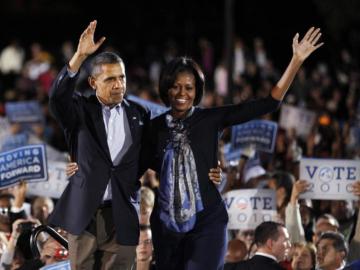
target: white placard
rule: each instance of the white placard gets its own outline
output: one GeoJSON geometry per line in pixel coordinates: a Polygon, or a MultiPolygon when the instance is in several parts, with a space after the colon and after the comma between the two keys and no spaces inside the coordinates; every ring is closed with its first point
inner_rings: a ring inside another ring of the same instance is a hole
{"type": "Polygon", "coordinates": [[[44,182],[30,183],[28,185],[27,195],[32,196],[44,196],[54,198],[60,198],[60,197],[68,183],[65,169],[66,169],[66,162],[60,162],[48,161],[48,177],[49,175],[48,181],[44,182]]]}
{"type": "Polygon", "coordinates": [[[316,119],[316,113],[305,109],[288,105],[282,105],[281,110],[279,123],[280,127],[288,130],[291,129],[295,129],[298,136],[308,136],[313,126],[316,119]]]}
{"type": "Polygon", "coordinates": [[[276,202],[275,191],[268,189],[241,189],[237,190],[233,190],[228,192],[223,195],[224,200],[229,216],[228,229],[254,229],[260,224],[265,221],[275,221],[277,216],[276,207],[276,202]]]}
{"type": "Polygon", "coordinates": [[[309,190],[301,194],[299,198],[334,200],[356,200],[359,198],[351,193],[352,188],[352,184],[356,181],[360,179],[360,161],[350,160],[305,158],[300,160],[300,179],[306,180],[310,182],[310,186],[309,190]]]}

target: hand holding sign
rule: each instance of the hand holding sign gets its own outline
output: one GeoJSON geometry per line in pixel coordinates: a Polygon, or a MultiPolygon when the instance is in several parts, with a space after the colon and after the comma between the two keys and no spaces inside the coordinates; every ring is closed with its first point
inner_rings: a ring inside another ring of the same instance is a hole
{"type": "Polygon", "coordinates": [[[300,194],[304,192],[310,187],[310,183],[308,181],[304,180],[297,180],[294,184],[292,190],[291,198],[290,203],[294,205],[296,204],[299,198],[300,194]]]}
{"type": "Polygon", "coordinates": [[[360,181],[356,181],[352,186],[352,193],[356,196],[360,197],[360,181]]]}

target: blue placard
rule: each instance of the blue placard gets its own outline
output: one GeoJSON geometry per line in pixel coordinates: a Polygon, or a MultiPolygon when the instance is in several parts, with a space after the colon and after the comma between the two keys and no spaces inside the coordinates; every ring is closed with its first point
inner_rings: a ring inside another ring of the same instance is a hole
{"type": "Polygon", "coordinates": [[[265,120],[254,120],[243,124],[237,125],[232,127],[231,146],[232,149],[240,149],[252,144],[255,146],[256,150],[272,153],[274,149],[275,141],[277,133],[277,128],[278,126],[276,122],[269,121],[265,120]]]}
{"type": "Polygon", "coordinates": [[[29,140],[29,136],[28,133],[24,133],[24,132],[22,133],[11,135],[5,138],[1,144],[1,152],[7,151],[23,146],[27,145],[29,140]]]}
{"type": "Polygon", "coordinates": [[[70,261],[68,260],[64,261],[62,261],[57,263],[45,266],[39,269],[42,270],[71,270],[70,261]]]}
{"type": "Polygon", "coordinates": [[[46,181],[48,179],[47,162],[45,149],[45,145],[29,145],[22,147],[9,151],[0,153],[0,188],[8,187],[15,184],[21,180],[24,180],[30,182],[46,181]]]}
{"type": "Polygon", "coordinates": [[[151,119],[169,110],[170,109],[166,107],[155,103],[138,97],[133,95],[128,95],[127,98],[128,99],[137,103],[148,109],[151,113],[151,119]]]}
{"type": "Polygon", "coordinates": [[[7,102],[5,105],[6,114],[9,120],[9,122],[14,123],[34,123],[43,122],[44,117],[40,105],[38,101],[21,101],[17,102],[7,102]]]}

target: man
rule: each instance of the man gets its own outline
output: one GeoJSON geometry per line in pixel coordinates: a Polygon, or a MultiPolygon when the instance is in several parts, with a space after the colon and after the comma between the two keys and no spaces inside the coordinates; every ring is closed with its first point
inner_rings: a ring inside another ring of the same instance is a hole
{"type": "Polygon", "coordinates": [[[254,240],[258,248],[256,253],[251,259],[237,263],[233,268],[229,268],[227,269],[244,270],[265,270],[263,269],[272,270],[283,270],[279,263],[279,262],[284,260],[291,246],[288,233],[286,228],[282,224],[270,221],[261,223],[255,230],[254,240]]]}
{"type": "Polygon", "coordinates": [[[135,257],[135,250],[139,237],[138,215],[134,205],[139,184],[138,163],[143,127],[148,120],[148,114],[142,107],[123,98],[126,90],[126,77],[124,64],[120,57],[112,53],[100,53],[92,59],[91,73],[89,77],[89,84],[94,91],[92,95],[81,96],[74,93],[75,84],[81,66],[85,60],[99,48],[104,41],[105,37],[94,43],[94,34],[97,22],[93,20],[81,35],[76,52],[68,64],[59,74],[52,88],[50,95],[50,109],[64,131],[72,159],[77,162],[79,171],[70,178],[69,184],[56,205],[55,209],[50,217],[50,223],[58,226],[69,232],[69,252],[72,269],[130,269],[135,257]]]}
{"type": "Polygon", "coordinates": [[[140,225],[140,234],[139,243],[136,249],[136,270],[146,270],[155,269],[155,267],[152,260],[153,256],[153,252],[152,235],[151,230],[149,225],[140,225]]]}
{"type": "MultiPolygon", "coordinates": [[[[50,93],[50,109],[64,131],[72,159],[77,163],[74,167],[69,169],[70,182],[56,205],[49,222],[62,228],[69,232],[69,255],[72,269],[130,269],[135,259],[135,251],[139,238],[139,227],[138,214],[134,205],[137,201],[137,192],[140,186],[138,165],[143,129],[149,119],[148,113],[140,106],[123,98],[126,91],[126,77],[124,64],[120,57],[113,53],[106,52],[96,55],[91,62],[90,76],[88,80],[92,90],[90,95],[78,95],[74,90],[80,68],[86,59],[98,49],[104,41],[105,37],[94,43],[94,35],[97,22],[93,20],[81,35],[78,45],[77,50],[67,66],[59,73],[50,93]]],[[[220,173],[218,169],[214,169],[214,174],[209,174],[211,180],[216,183],[220,181],[220,173]]]]}
{"type": "Polygon", "coordinates": [[[316,254],[318,266],[317,267],[322,270],[337,270],[342,269],[345,265],[346,261],[345,261],[348,254],[348,247],[343,235],[337,232],[324,232],[320,237],[316,245],[317,247],[317,252],[316,254]]]}

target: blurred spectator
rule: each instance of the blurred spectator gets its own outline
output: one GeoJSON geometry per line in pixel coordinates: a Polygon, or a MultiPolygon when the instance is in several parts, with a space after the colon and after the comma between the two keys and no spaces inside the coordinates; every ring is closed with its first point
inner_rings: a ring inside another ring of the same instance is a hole
{"type": "Polygon", "coordinates": [[[342,234],[335,232],[324,232],[320,237],[316,245],[317,249],[317,255],[316,253],[318,267],[322,270],[336,270],[341,269],[345,266],[346,262],[346,258],[348,254],[348,246],[342,234]]]}
{"type": "MultiPolygon", "coordinates": [[[[238,239],[233,239],[228,242],[227,251],[226,255],[225,260],[226,263],[234,263],[239,262],[243,260],[247,257],[247,249],[246,244],[242,241],[238,239]]],[[[226,268],[226,264],[225,265],[225,270],[226,268]]]]}
{"type": "Polygon", "coordinates": [[[43,224],[45,225],[48,223],[47,220],[54,208],[54,203],[52,199],[48,197],[37,197],[33,200],[32,205],[32,216],[37,219],[43,224]]]}
{"type": "Polygon", "coordinates": [[[338,232],[339,227],[339,223],[338,222],[332,215],[328,214],[324,214],[320,216],[319,216],[316,222],[315,227],[313,238],[313,243],[317,243],[321,235],[325,232],[330,231],[334,232],[338,232]]]}
{"type": "Polygon", "coordinates": [[[140,225],[140,232],[139,243],[136,249],[136,270],[148,270],[155,269],[155,266],[153,260],[152,262],[153,257],[153,253],[152,236],[150,227],[146,225],[140,225]]]}
{"type": "Polygon", "coordinates": [[[316,264],[316,250],[314,245],[310,243],[304,244],[306,243],[298,243],[294,244],[294,250],[292,259],[291,266],[293,270],[315,270],[316,264]]]}
{"type": "Polygon", "coordinates": [[[154,206],[155,196],[154,192],[149,188],[144,186],[140,188],[140,212],[139,223],[143,225],[150,225],[150,216],[154,206]]]}
{"type": "Polygon", "coordinates": [[[262,222],[255,230],[255,242],[257,246],[257,250],[255,254],[251,259],[234,264],[231,268],[227,269],[242,270],[261,270],[266,269],[283,270],[279,263],[281,261],[285,260],[291,246],[288,232],[284,226],[278,223],[272,222],[262,222]]]}

